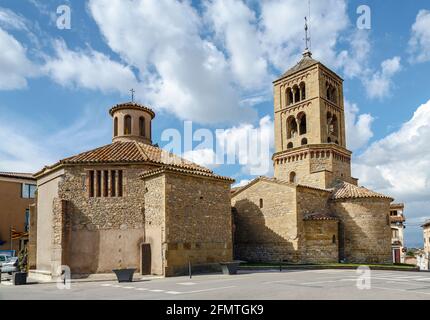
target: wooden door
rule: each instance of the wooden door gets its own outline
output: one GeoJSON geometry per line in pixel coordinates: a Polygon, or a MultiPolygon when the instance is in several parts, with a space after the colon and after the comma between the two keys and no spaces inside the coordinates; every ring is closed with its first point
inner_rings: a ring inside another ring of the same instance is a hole
{"type": "Polygon", "coordinates": [[[144,275],[150,275],[151,273],[151,247],[149,243],[143,243],[141,246],[141,257],[142,255],[141,264],[141,274],[144,275]]]}

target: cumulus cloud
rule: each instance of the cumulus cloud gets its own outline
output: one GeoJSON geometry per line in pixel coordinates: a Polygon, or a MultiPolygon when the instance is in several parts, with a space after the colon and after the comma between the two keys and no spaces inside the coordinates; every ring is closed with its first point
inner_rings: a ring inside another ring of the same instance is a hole
{"type": "Polygon", "coordinates": [[[0,90],[8,90],[21,89],[27,87],[27,78],[34,76],[37,72],[36,68],[28,58],[26,48],[10,34],[0,28],[0,90]]]}
{"type": "Polygon", "coordinates": [[[228,1],[226,0],[217,0],[207,3],[206,10],[206,17],[213,26],[216,34],[228,52],[228,58],[232,71],[239,84],[246,88],[257,88],[270,82],[270,77],[267,70],[268,64],[264,58],[262,46],[258,37],[257,22],[256,15],[243,1],[239,0],[228,1]]]}
{"type": "MultiPolygon", "coordinates": [[[[308,15],[307,2],[300,0],[269,0],[261,3],[261,20],[260,24],[262,32],[261,37],[268,60],[279,70],[284,71],[298,60],[305,46],[304,39],[304,17],[308,15]]],[[[312,50],[315,57],[331,66],[335,66],[337,58],[336,47],[341,32],[345,30],[349,23],[347,13],[346,1],[342,0],[328,0],[326,1],[314,1],[312,4],[311,28],[312,38],[312,50]]]]}
{"type": "Polygon", "coordinates": [[[90,11],[111,49],[116,52],[129,64],[138,68],[145,88],[140,94],[141,98],[157,108],[171,112],[181,119],[189,119],[203,123],[215,123],[225,121],[235,122],[239,119],[246,120],[255,120],[256,112],[250,108],[239,107],[240,97],[238,90],[232,85],[232,76],[225,56],[213,43],[201,37],[202,25],[201,18],[188,1],[150,1],[90,0],[89,5],[90,11]]]}
{"type": "Polygon", "coordinates": [[[391,59],[384,60],[381,64],[381,70],[375,73],[368,79],[364,79],[365,86],[367,94],[371,98],[383,98],[389,95],[393,86],[393,76],[401,70],[401,61],[400,57],[394,57],[391,59]]]}
{"type": "Polygon", "coordinates": [[[226,158],[219,159],[218,156],[217,161],[223,160],[228,164],[233,164],[238,163],[242,166],[241,173],[249,175],[271,175],[273,168],[271,159],[274,142],[273,137],[274,125],[269,115],[260,119],[258,127],[251,124],[242,124],[217,133],[217,151],[222,150],[216,154],[226,154],[226,158]]]}
{"type": "Polygon", "coordinates": [[[399,129],[386,137],[371,144],[357,159],[353,166],[354,175],[360,178],[360,183],[376,190],[392,196],[398,201],[406,201],[407,211],[407,219],[411,218],[411,221],[422,221],[429,216],[427,209],[430,202],[430,160],[429,156],[430,152],[430,110],[430,100],[424,104],[418,107],[411,119],[403,124],[399,129]]]}
{"type": "Polygon", "coordinates": [[[411,62],[415,62],[417,63],[430,61],[430,11],[426,10],[420,10],[412,27],[411,33],[411,37],[409,42],[410,60],[411,62]]]}
{"type": "Polygon", "coordinates": [[[357,105],[348,101],[345,101],[345,119],[347,138],[347,145],[350,150],[354,151],[364,147],[373,136],[371,126],[374,120],[371,114],[359,114],[359,109],[357,105]]]}
{"type": "Polygon", "coordinates": [[[107,56],[99,52],[89,49],[86,51],[75,51],[69,50],[64,42],[57,40],[54,45],[56,57],[48,57],[43,69],[54,81],[64,86],[85,88],[103,91],[101,92],[116,91],[122,93],[126,93],[131,88],[136,86],[137,81],[130,67],[121,64],[112,60],[107,56]]]}

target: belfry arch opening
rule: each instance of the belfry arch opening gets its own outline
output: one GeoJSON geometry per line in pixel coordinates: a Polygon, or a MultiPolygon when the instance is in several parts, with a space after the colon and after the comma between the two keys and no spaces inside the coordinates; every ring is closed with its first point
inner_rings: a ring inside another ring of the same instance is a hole
{"type": "Polygon", "coordinates": [[[306,115],[304,112],[300,112],[297,117],[299,124],[299,135],[302,135],[307,133],[307,128],[306,115]]]}
{"type": "Polygon", "coordinates": [[[296,135],[297,137],[298,129],[297,122],[294,116],[290,116],[287,120],[287,139],[290,139],[295,137],[296,135]]]}

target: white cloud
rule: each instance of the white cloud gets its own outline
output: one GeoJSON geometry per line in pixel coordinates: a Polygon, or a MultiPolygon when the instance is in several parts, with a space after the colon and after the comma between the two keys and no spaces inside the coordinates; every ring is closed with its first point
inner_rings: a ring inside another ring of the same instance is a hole
{"type": "Polygon", "coordinates": [[[237,183],[232,186],[232,188],[236,188],[245,186],[251,182],[251,180],[249,179],[243,179],[241,180],[237,183]]]}
{"type": "Polygon", "coordinates": [[[0,8],[0,26],[6,29],[27,30],[28,30],[27,25],[26,26],[27,22],[26,19],[10,10],[5,8],[0,8]]]}
{"type": "Polygon", "coordinates": [[[363,79],[367,93],[370,98],[383,98],[389,95],[393,86],[392,77],[402,69],[400,57],[394,57],[391,59],[387,59],[381,63],[381,70],[375,73],[368,79],[363,79]]]}
{"type": "Polygon", "coordinates": [[[247,107],[239,108],[240,92],[233,86],[231,73],[224,55],[213,43],[201,37],[202,27],[201,18],[187,0],[183,2],[162,0],[136,1],[132,2],[116,0],[90,0],[89,5],[90,11],[111,49],[116,52],[128,63],[138,68],[144,84],[142,92],[138,93],[139,97],[157,108],[171,112],[181,119],[188,119],[204,123],[215,123],[224,121],[235,122],[240,119],[245,120],[254,120],[257,112],[247,107]]]}
{"type": "Polygon", "coordinates": [[[99,52],[90,49],[86,52],[69,50],[64,42],[59,40],[54,42],[54,46],[56,53],[56,57],[48,57],[43,69],[54,81],[64,86],[87,88],[104,92],[111,91],[116,91],[122,93],[127,93],[130,88],[135,87],[137,82],[131,68],[122,64],[112,60],[107,56],[99,52]]]}
{"type": "Polygon", "coordinates": [[[350,150],[354,151],[363,147],[364,147],[373,136],[371,126],[374,120],[374,118],[369,114],[359,114],[359,109],[356,104],[345,100],[345,119],[347,138],[347,145],[350,150]]]}
{"type": "MultiPolygon", "coordinates": [[[[305,46],[304,39],[304,17],[308,15],[307,2],[300,0],[269,0],[261,3],[261,38],[265,48],[265,52],[268,58],[273,65],[282,72],[293,65],[299,58],[305,46]]],[[[346,1],[342,0],[329,0],[325,1],[313,1],[312,6],[312,13],[310,23],[311,27],[312,49],[314,56],[329,66],[335,66],[337,60],[336,45],[341,32],[345,30],[349,24],[346,8],[346,1]]]]}
{"type": "Polygon", "coordinates": [[[219,148],[225,152],[227,156],[226,160],[227,164],[238,163],[242,166],[242,174],[253,175],[271,175],[273,169],[271,157],[273,152],[274,139],[273,141],[274,124],[269,115],[260,119],[258,127],[251,124],[242,124],[225,130],[217,134],[217,144],[219,148]]]}
{"type": "Polygon", "coordinates": [[[183,158],[190,161],[211,169],[217,167],[216,160],[216,155],[213,149],[207,148],[203,148],[201,149],[197,149],[188,151],[183,154],[183,158]]]}
{"type": "Polygon", "coordinates": [[[359,156],[353,166],[354,175],[360,178],[360,183],[381,192],[394,197],[398,201],[402,201],[406,202],[407,217],[409,216],[416,221],[421,220],[429,216],[428,209],[430,194],[430,143],[430,100],[417,109],[411,119],[402,125],[399,130],[378,141],[374,142],[363,154],[359,156]],[[413,208],[415,210],[408,209],[408,207],[413,208]]]}
{"type": "Polygon", "coordinates": [[[409,42],[409,49],[411,57],[410,58],[411,62],[417,62],[417,63],[430,61],[430,11],[426,10],[420,10],[412,27],[411,34],[411,38],[409,42]]]}
{"type": "Polygon", "coordinates": [[[267,70],[268,65],[263,56],[262,46],[258,37],[257,22],[255,13],[241,0],[225,1],[227,0],[215,0],[208,3],[206,7],[206,15],[208,19],[213,25],[216,35],[222,42],[224,47],[227,49],[229,62],[234,76],[241,85],[246,88],[260,87],[270,83],[270,77],[267,70]]]}
{"type": "Polygon", "coordinates": [[[28,58],[26,49],[11,35],[2,29],[0,27],[0,90],[6,90],[21,89],[27,87],[27,78],[34,76],[36,73],[35,67],[28,58]]]}
{"type": "Polygon", "coordinates": [[[362,77],[366,75],[369,71],[367,66],[371,47],[369,38],[370,34],[368,30],[363,29],[363,30],[358,29],[351,34],[349,42],[349,50],[344,50],[339,53],[337,60],[337,66],[342,67],[345,77],[349,78],[362,77]]]}
{"type": "MultiPolygon", "coordinates": [[[[31,120],[26,121],[12,115],[12,112],[4,112],[0,122],[0,171],[30,172],[33,173],[41,169],[46,165],[55,164],[58,160],[77,153],[88,150],[102,143],[110,131],[110,121],[98,120],[104,118],[95,114],[94,106],[87,106],[83,114],[78,115],[74,122],[60,129],[46,132],[43,128],[48,125],[42,119],[35,123],[31,120]]],[[[104,114],[106,109],[100,108],[104,114]]]]}

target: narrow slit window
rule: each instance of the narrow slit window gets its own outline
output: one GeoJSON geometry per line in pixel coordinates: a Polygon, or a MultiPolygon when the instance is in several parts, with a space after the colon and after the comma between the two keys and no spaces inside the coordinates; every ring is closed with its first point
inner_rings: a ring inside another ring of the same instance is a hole
{"type": "Polygon", "coordinates": [[[108,190],[109,184],[108,186],[109,181],[107,180],[109,180],[108,171],[106,170],[104,171],[103,172],[103,197],[107,197],[109,196],[108,194],[108,190]]]}
{"type": "Polygon", "coordinates": [[[92,170],[88,172],[88,183],[89,197],[94,197],[94,170],[93,172],[92,170]]]}
{"type": "Polygon", "coordinates": [[[118,172],[118,197],[122,197],[123,195],[123,172],[124,171],[120,170],[118,172]]]}
{"type": "Polygon", "coordinates": [[[115,197],[116,195],[116,173],[113,169],[111,172],[111,197],[115,197]]]}
{"type": "Polygon", "coordinates": [[[96,173],[96,195],[97,197],[101,197],[101,171],[97,170],[96,173]]]}

